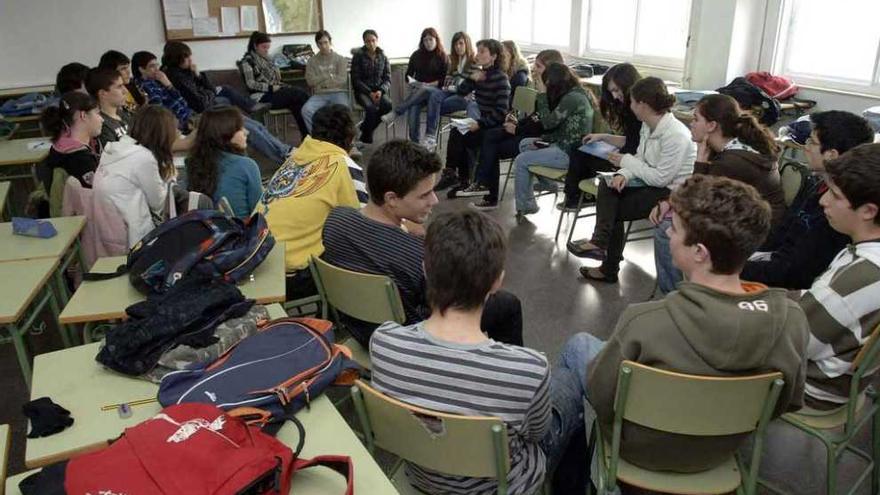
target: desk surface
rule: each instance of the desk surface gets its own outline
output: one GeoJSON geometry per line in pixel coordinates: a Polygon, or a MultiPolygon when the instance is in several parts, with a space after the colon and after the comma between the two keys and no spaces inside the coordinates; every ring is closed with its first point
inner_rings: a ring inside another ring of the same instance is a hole
{"type": "Polygon", "coordinates": [[[59,257],[41,259],[12,261],[0,263],[0,280],[4,281],[0,290],[0,324],[14,323],[19,321],[27,308],[55,270],[59,261],[59,257]]]}
{"type": "Polygon", "coordinates": [[[23,165],[30,165],[42,161],[48,154],[49,148],[32,150],[28,148],[29,143],[36,142],[48,142],[48,138],[24,138],[4,141],[0,141],[0,165],[4,166],[23,165]]]}
{"type": "Polygon", "coordinates": [[[12,226],[10,222],[0,224],[0,262],[28,259],[51,258],[59,258],[69,249],[85,226],[85,216],[73,216],[71,217],[58,217],[50,219],[57,232],[56,236],[47,239],[17,235],[12,234],[12,226]]]}
{"type": "MultiPolygon", "coordinates": [[[[67,306],[63,309],[59,320],[62,324],[81,323],[126,318],[125,308],[144,299],[143,295],[136,290],[129,282],[127,274],[107,280],[83,282],[72,296],[67,306]]],[[[275,246],[264,261],[253,272],[253,281],[245,279],[238,287],[245,296],[263,304],[286,301],[284,250],[284,242],[276,242],[275,246]]],[[[106,273],[115,271],[118,266],[126,263],[126,256],[99,258],[90,271],[106,273]]]]}
{"type": "Polygon", "coordinates": [[[0,89],[0,98],[7,98],[24,95],[31,93],[50,93],[54,92],[55,86],[50,84],[45,85],[25,86],[24,87],[8,88],[0,89]]]}

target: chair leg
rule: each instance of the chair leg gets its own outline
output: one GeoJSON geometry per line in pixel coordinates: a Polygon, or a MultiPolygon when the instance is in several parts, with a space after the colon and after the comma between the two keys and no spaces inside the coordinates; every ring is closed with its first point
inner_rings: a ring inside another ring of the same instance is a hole
{"type": "MultiPolygon", "coordinates": [[[[561,225],[563,220],[563,218],[566,214],[564,207],[561,211],[560,209],[559,217],[557,225],[556,233],[554,238],[554,242],[558,242],[558,237],[561,229],[561,225]]],[[[577,213],[574,214],[577,215],[577,213]]]]}
{"type": "Polygon", "coordinates": [[[873,461],[872,484],[871,493],[876,494],[880,493],[880,411],[875,411],[872,423],[872,447],[873,461]]]}
{"type": "Polygon", "coordinates": [[[828,441],[823,438],[821,439],[826,448],[826,495],[832,495],[836,494],[837,469],[837,449],[828,441]]]}
{"type": "Polygon", "coordinates": [[[499,203],[503,201],[511,174],[512,171],[513,161],[510,161],[503,186],[502,185],[501,192],[499,198],[499,203]]]}
{"type": "Polygon", "coordinates": [[[580,217],[580,211],[583,206],[584,199],[586,194],[581,190],[578,202],[577,211],[571,225],[570,225],[567,239],[567,243],[570,243],[578,220],[580,217]]]}

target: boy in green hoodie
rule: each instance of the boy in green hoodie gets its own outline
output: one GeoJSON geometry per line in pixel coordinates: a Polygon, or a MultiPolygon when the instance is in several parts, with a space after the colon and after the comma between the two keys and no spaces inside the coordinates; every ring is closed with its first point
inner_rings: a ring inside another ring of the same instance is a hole
{"type": "MultiPolygon", "coordinates": [[[[689,177],[670,197],[674,220],[668,232],[674,264],[685,274],[687,281],[663,300],[632,305],[623,312],[609,340],[604,342],[584,332],[573,336],[562,351],[562,363],[580,375],[583,392],[596,412],[600,428],[605,438],[610,438],[619,368],[622,361],[629,360],[666,370],[705,376],[738,376],[780,371],[784,374],[785,386],[779,398],[775,415],[802,407],[805,374],[805,355],[809,331],[804,313],[796,303],[786,298],[786,291],[740,281],[739,274],[748,257],[765,239],[770,225],[770,208],[753,187],[727,178],[701,175],[689,177]]],[[[622,434],[621,457],[646,469],[693,472],[709,469],[721,463],[738,447],[746,435],[699,437],[665,433],[626,422],[622,434]]]]}

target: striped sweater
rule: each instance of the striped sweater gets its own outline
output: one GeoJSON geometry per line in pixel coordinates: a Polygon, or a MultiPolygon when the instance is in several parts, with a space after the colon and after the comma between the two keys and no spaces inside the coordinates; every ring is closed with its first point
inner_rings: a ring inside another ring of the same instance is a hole
{"type": "Polygon", "coordinates": [[[458,86],[458,94],[465,95],[473,91],[480,111],[479,125],[481,129],[486,129],[500,126],[504,121],[509,108],[509,101],[511,89],[508,77],[502,70],[492,68],[486,71],[484,81],[476,82],[471,79],[467,79],[458,86]]]}
{"type": "MultiPolygon", "coordinates": [[[[432,410],[464,415],[497,416],[507,424],[510,456],[509,495],[533,493],[543,480],[547,461],[538,444],[550,426],[549,369],[546,359],[536,351],[489,340],[479,344],[461,344],[437,340],[425,331],[423,322],[408,327],[389,322],[376,329],[370,342],[370,354],[372,362],[372,385],[383,393],[407,403],[432,410]]],[[[497,484],[494,479],[451,476],[410,464],[407,471],[411,482],[423,492],[431,494],[463,493],[478,495],[496,493],[497,484]]]]}
{"type": "MultiPolygon", "coordinates": [[[[805,404],[818,409],[828,409],[847,403],[852,375],[851,364],[873,331],[880,323],[880,240],[857,243],[849,246],[838,254],[827,269],[802,296],[800,304],[807,316],[811,330],[807,354],[808,361],[805,404]]],[[[867,384],[865,379],[860,385],[864,388],[867,384]]]]}

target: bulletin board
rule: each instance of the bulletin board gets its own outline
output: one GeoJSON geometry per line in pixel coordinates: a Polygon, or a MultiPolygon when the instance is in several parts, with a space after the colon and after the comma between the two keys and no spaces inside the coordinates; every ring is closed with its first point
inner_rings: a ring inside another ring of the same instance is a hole
{"type": "Polygon", "coordinates": [[[191,41],[249,37],[253,31],[267,31],[261,0],[160,0],[166,41],[191,41]]]}

